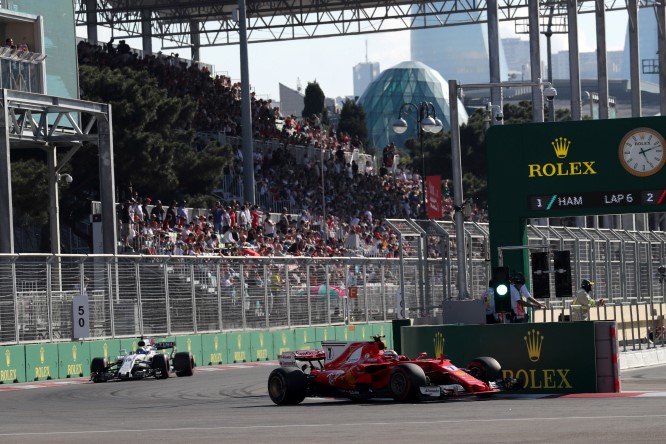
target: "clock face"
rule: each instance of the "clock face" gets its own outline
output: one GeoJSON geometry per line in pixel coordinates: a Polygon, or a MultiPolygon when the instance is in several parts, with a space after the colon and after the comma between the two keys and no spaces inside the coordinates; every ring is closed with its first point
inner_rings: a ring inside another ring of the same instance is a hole
{"type": "Polygon", "coordinates": [[[666,161],[664,154],[664,149],[666,142],[662,136],[655,130],[648,128],[637,128],[626,134],[619,145],[619,159],[624,169],[631,174],[637,176],[649,176],[655,174],[660,171],[666,161]]]}

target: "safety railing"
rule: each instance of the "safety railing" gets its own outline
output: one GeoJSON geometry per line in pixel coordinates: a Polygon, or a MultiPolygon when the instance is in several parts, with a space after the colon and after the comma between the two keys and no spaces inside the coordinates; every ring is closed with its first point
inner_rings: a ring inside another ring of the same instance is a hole
{"type": "Polygon", "coordinates": [[[647,349],[666,346],[666,335],[664,317],[666,306],[662,297],[658,297],[651,300],[639,300],[635,298],[586,307],[574,304],[569,300],[548,302],[546,310],[532,310],[532,322],[556,322],[603,321],[613,320],[617,322],[617,338],[622,351],[647,349]]]}
{"type": "MultiPolygon", "coordinates": [[[[30,254],[0,255],[0,344],[71,340],[72,298],[85,291],[89,298],[91,337],[99,338],[173,334],[370,322],[396,319],[402,294],[408,317],[437,316],[444,300],[459,297],[451,278],[456,275],[458,254],[443,247],[441,257],[422,258],[405,254],[401,258],[337,257],[333,258],[124,255],[50,255],[30,254]]],[[[591,272],[609,291],[606,306],[591,308],[590,320],[618,320],[618,337],[625,348],[662,346],[664,342],[664,279],[654,275],[663,258],[663,248],[658,248],[646,237],[618,241],[619,251],[642,251],[638,258],[652,266],[626,264],[614,254],[597,257],[600,249],[589,255],[573,251],[573,261],[581,261],[574,273],[591,272]],[[621,267],[638,270],[605,282],[604,276],[617,274],[621,267]],[[625,294],[614,291],[615,285],[625,290],[625,294]]],[[[551,298],[548,310],[534,312],[534,322],[571,322],[571,301],[551,298]]],[[[481,294],[489,265],[483,255],[465,254],[470,272],[475,278],[469,281],[471,298],[481,294]]],[[[475,232],[465,230],[475,236],[468,244],[473,248],[486,248],[487,242],[482,230],[475,232]]],[[[417,237],[404,239],[412,254],[417,251],[417,237]]],[[[447,246],[446,230],[440,233],[440,244],[447,246]]],[[[589,245],[593,243],[572,243],[572,247],[589,245]]]]}

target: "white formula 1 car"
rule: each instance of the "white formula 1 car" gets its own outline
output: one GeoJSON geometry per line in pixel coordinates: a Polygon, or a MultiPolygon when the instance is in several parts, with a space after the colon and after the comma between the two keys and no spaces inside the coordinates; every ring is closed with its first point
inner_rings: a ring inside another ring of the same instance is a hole
{"type": "Polygon", "coordinates": [[[175,352],[176,342],[166,342],[154,343],[153,341],[147,346],[144,340],[139,340],[137,351],[130,353],[123,351],[114,362],[109,362],[108,358],[98,357],[93,358],[91,362],[91,380],[96,383],[116,379],[141,379],[152,376],[158,379],[167,379],[172,371],[179,377],[193,375],[194,361],[191,352],[175,352]],[[161,351],[171,349],[170,353],[162,353],[161,351]]]}

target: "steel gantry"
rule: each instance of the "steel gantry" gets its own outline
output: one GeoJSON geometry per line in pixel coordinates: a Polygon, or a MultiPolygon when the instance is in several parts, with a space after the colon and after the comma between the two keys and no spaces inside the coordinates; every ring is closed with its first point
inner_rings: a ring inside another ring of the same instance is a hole
{"type": "MultiPolygon", "coordinates": [[[[264,1],[246,0],[248,43],[304,39],[462,25],[487,22],[488,3],[497,3],[500,21],[514,21],[517,27],[525,27],[529,17],[528,0],[475,1],[471,0],[420,1],[386,0],[380,2],[363,0],[296,0],[264,1]]],[[[96,32],[92,28],[98,26],[108,27],[119,33],[118,38],[156,38],[164,40],[163,49],[221,46],[240,44],[237,0],[75,0],[76,26],[88,26],[89,40],[95,41],[96,32]]],[[[568,0],[543,0],[538,3],[541,17],[558,17],[558,23],[568,15],[568,0]]],[[[595,13],[597,0],[578,0],[577,5],[578,13],[595,13]]],[[[628,0],[602,1],[605,11],[627,9],[628,0]]],[[[654,6],[657,0],[638,0],[638,6],[654,6]]]]}
{"type": "Polygon", "coordinates": [[[60,175],[61,169],[73,156],[83,143],[90,143],[98,146],[103,231],[103,252],[110,254],[116,254],[116,227],[111,106],[105,104],[4,89],[0,93],[0,224],[3,228],[0,232],[0,253],[14,253],[10,149],[40,148],[46,152],[48,161],[49,213],[52,253],[60,254],[60,240],[58,198],[58,182],[61,176],[71,181],[71,176],[60,175]],[[59,155],[58,148],[68,151],[59,155]]]}

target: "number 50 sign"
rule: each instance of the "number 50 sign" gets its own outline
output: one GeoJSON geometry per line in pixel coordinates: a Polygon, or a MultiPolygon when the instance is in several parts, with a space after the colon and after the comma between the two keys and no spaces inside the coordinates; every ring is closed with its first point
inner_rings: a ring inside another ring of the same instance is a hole
{"type": "Polygon", "coordinates": [[[89,318],[89,306],[88,297],[85,295],[73,296],[72,317],[72,339],[78,339],[90,337],[89,318]]]}

